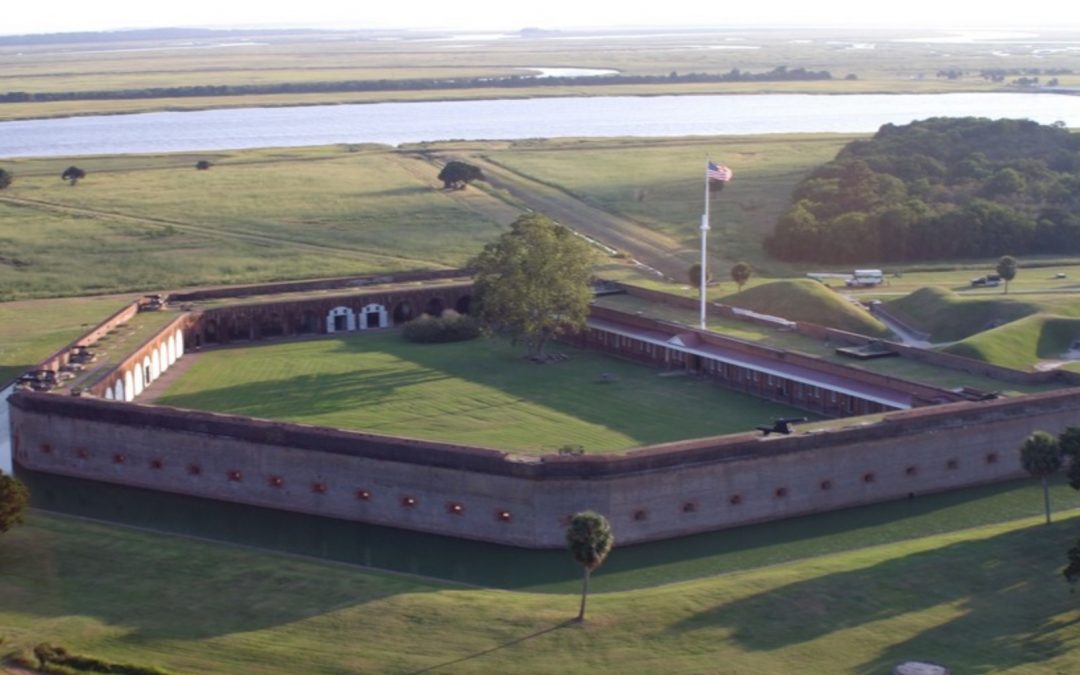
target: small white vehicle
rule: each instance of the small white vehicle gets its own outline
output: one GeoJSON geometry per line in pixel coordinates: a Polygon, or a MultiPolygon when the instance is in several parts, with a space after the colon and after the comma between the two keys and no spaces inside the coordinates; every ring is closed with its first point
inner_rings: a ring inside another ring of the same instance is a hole
{"type": "Polygon", "coordinates": [[[884,275],[881,269],[865,269],[863,270],[855,270],[850,278],[845,281],[846,286],[850,288],[861,287],[871,287],[880,285],[884,283],[884,275]]]}

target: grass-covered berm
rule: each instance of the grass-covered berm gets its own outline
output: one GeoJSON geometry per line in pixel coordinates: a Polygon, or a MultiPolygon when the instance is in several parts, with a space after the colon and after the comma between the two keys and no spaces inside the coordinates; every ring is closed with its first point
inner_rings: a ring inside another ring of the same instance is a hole
{"type": "Polygon", "coordinates": [[[394,332],[214,350],[184,357],[195,362],[156,402],[166,405],[483,446],[529,453],[553,452],[565,445],[580,445],[588,452],[611,452],[649,444],[750,430],[775,417],[806,415],[796,409],[733,392],[697,378],[665,376],[654,368],[558,344],[548,350],[567,354],[569,361],[539,365],[524,358],[525,347],[487,339],[447,344],[411,344],[394,332]]]}
{"type": "MultiPolygon", "coordinates": [[[[107,660],[199,673],[333,673],[350,672],[543,673],[560,672],[887,673],[899,661],[915,658],[946,664],[958,673],[1065,673],[1080,670],[1076,604],[1060,574],[1066,548],[1075,538],[1077,510],[1061,512],[1052,526],[1040,525],[1041,491],[1034,481],[984,488],[635,547],[617,547],[593,579],[589,618],[583,625],[568,622],[577,612],[578,570],[564,550],[524,558],[516,551],[482,550],[487,565],[544,566],[564,580],[558,584],[495,590],[133,530],[40,513],[4,536],[0,552],[0,654],[23,652],[44,641],[107,660]]],[[[1058,507],[1076,505],[1076,494],[1060,484],[1053,495],[1058,507]]]]}

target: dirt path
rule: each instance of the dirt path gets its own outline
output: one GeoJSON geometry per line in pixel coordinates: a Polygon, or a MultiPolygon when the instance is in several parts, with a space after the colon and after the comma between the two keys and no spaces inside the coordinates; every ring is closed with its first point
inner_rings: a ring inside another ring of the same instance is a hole
{"type": "Polygon", "coordinates": [[[495,188],[504,190],[529,208],[543,213],[571,228],[614,249],[625,251],[642,263],[673,279],[682,279],[697,254],[692,252],[685,258],[677,252],[684,249],[679,242],[631,219],[616,215],[585,203],[564,191],[512,171],[479,156],[470,156],[468,160],[483,169],[487,182],[495,188]]]}

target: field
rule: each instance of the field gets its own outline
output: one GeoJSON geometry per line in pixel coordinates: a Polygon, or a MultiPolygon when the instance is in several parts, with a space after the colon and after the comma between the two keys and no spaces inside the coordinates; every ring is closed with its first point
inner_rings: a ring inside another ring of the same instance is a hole
{"type": "Polygon", "coordinates": [[[4,163],[18,178],[0,197],[0,238],[6,243],[0,265],[0,296],[4,299],[173,288],[187,286],[355,274],[407,269],[445,268],[462,264],[518,215],[518,210],[476,189],[447,195],[441,191],[434,166],[380,148],[337,147],[199,154],[217,164],[209,171],[195,171],[193,155],[140,156],[79,159],[88,176],[74,187],[57,178],[70,160],[32,160],[4,163]]]}
{"type": "MultiPolygon", "coordinates": [[[[459,35],[429,31],[421,33],[378,31],[248,34],[236,32],[202,38],[118,41],[34,45],[0,44],[0,92],[75,92],[131,90],[166,87],[335,83],[353,80],[397,80],[522,75],[537,67],[614,69],[625,75],[716,74],[736,69],[757,74],[781,67],[831,71],[833,80],[717,83],[657,83],[645,85],[580,85],[463,89],[438,88],[358,93],[339,92],[10,103],[0,104],[0,119],[172,109],[467,98],[633,94],[654,95],[717,93],[921,93],[1010,90],[1013,76],[998,84],[980,76],[980,68],[1076,68],[1076,56],[1067,50],[1041,51],[1076,39],[1075,32],[1048,30],[1022,44],[989,35],[951,38],[936,31],[698,28],[694,30],[565,32],[545,35],[459,35]],[[958,71],[951,79],[938,75],[944,70],[958,71]]],[[[1075,84],[1076,75],[1058,75],[1063,85],[1075,84]]]]}
{"type": "Polygon", "coordinates": [[[587,452],[609,452],[662,442],[746,431],[775,417],[805,415],[795,409],[731,392],[694,378],[661,376],[655,369],[560,345],[555,348],[571,356],[568,362],[539,366],[523,359],[524,349],[499,342],[481,341],[439,345],[408,344],[395,332],[205,352],[156,402],[167,405],[492,447],[530,453],[550,453],[565,445],[582,445],[587,452]],[[604,382],[604,373],[614,377],[614,382],[604,382]]]}
{"type": "MultiPolygon", "coordinates": [[[[567,554],[545,557],[567,581],[512,591],[485,589],[125,529],[39,513],[6,536],[0,552],[0,620],[1,652],[13,653],[45,640],[100,657],[187,672],[577,672],[584,668],[633,672],[712,672],[785,673],[885,673],[898,661],[915,657],[945,663],[958,672],[1064,673],[1079,669],[1075,603],[1058,573],[1077,524],[1075,507],[1047,527],[1040,525],[1041,491],[1033,482],[942,496],[950,502],[926,503],[919,516],[897,517],[895,503],[731,531],[719,555],[703,557],[691,547],[679,552],[682,562],[646,553],[651,545],[618,549],[595,576],[588,621],[582,626],[566,623],[576,611],[574,568],[567,554]],[[786,550],[787,565],[763,565],[762,551],[786,550]],[[681,571],[689,562],[705,576],[687,579],[681,571]]],[[[1055,504],[1076,506],[1075,492],[1055,486],[1055,504]]]]}

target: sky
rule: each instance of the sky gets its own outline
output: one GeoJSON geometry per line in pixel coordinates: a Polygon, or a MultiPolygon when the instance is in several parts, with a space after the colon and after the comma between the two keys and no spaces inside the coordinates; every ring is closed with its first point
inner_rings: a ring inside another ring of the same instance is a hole
{"type": "Polygon", "coordinates": [[[467,0],[459,3],[442,0],[303,0],[298,2],[266,0],[182,0],[178,2],[150,2],[146,0],[50,0],[15,4],[0,20],[0,34],[59,32],[154,27],[301,27],[374,28],[447,28],[461,30],[516,30],[529,26],[549,29],[610,26],[645,27],[668,26],[692,27],[758,24],[792,26],[961,28],[1080,27],[1080,5],[1058,0],[1028,0],[1024,4],[937,0],[906,0],[902,3],[877,3],[864,0],[818,0],[814,2],[782,0],[734,3],[711,0],[667,0],[659,2],[596,0],[543,0],[536,2],[513,0],[467,0]]]}

